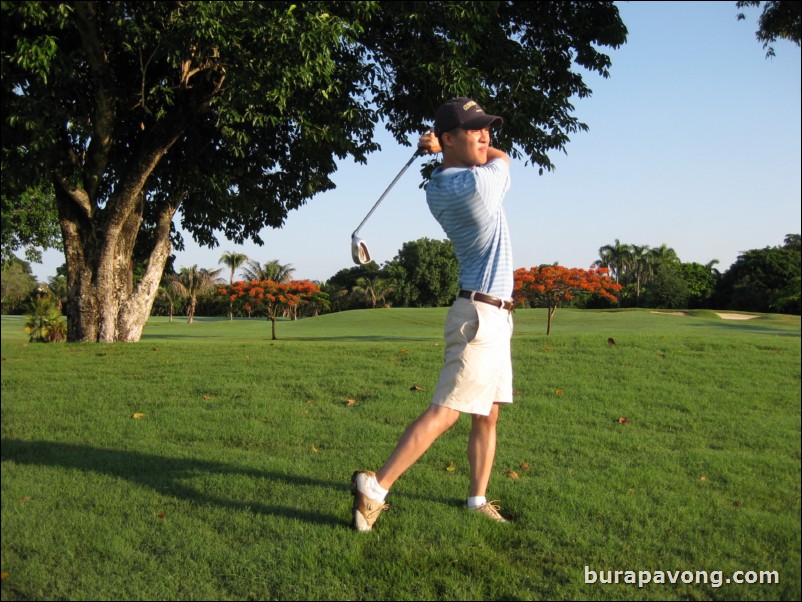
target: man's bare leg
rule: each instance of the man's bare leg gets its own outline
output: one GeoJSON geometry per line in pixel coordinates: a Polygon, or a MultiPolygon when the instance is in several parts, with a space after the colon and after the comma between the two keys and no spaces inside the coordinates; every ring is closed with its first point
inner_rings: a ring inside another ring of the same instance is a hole
{"type": "Polygon", "coordinates": [[[400,439],[395,449],[385,464],[376,474],[377,483],[388,491],[397,479],[425,453],[436,439],[454,425],[459,417],[460,412],[435,404],[431,404],[424,413],[409,426],[400,439]]]}
{"type": "Polygon", "coordinates": [[[496,428],[500,404],[494,403],[489,416],[472,415],[472,428],[468,443],[468,456],[470,467],[470,497],[485,496],[491,474],[496,448],[496,428]]]}

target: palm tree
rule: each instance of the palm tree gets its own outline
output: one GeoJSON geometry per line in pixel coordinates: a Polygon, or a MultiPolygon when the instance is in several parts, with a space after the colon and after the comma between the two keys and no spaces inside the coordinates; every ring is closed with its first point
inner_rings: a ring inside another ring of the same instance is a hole
{"type": "Polygon", "coordinates": [[[173,322],[173,315],[175,299],[174,295],[177,294],[173,287],[168,285],[169,286],[161,286],[158,288],[157,297],[164,297],[169,304],[170,308],[170,322],[173,322]]]}
{"type": "Polygon", "coordinates": [[[35,295],[31,303],[31,314],[27,316],[24,330],[30,337],[29,342],[54,342],[65,341],[67,336],[67,323],[55,301],[48,293],[35,295]]]}
{"type": "Polygon", "coordinates": [[[57,275],[49,279],[48,288],[53,299],[59,311],[62,311],[63,304],[66,302],[67,296],[67,278],[63,275],[57,275]]]}
{"type": "Polygon", "coordinates": [[[628,266],[631,257],[632,249],[630,245],[620,243],[619,239],[615,239],[614,244],[602,246],[599,250],[600,259],[594,263],[600,267],[606,267],[610,269],[616,283],[619,283],[619,279],[624,275],[628,266]]]}
{"type": "Polygon", "coordinates": [[[654,270],[661,265],[670,267],[671,266],[675,266],[681,263],[676,251],[672,248],[663,243],[660,247],[649,249],[649,258],[654,270]]]}
{"type": "Polygon", "coordinates": [[[713,267],[721,262],[717,259],[713,259],[704,266],[707,271],[715,277],[721,276],[718,269],[713,267]]]}
{"type": "Polygon", "coordinates": [[[220,257],[219,263],[222,263],[231,269],[230,280],[230,284],[233,284],[236,270],[249,260],[248,256],[242,253],[239,253],[227,251],[220,257]]]}
{"type": "Polygon", "coordinates": [[[258,262],[251,260],[247,262],[247,267],[242,270],[246,280],[254,281],[270,280],[279,283],[285,283],[291,281],[295,271],[294,267],[290,264],[281,264],[275,259],[262,265],[258,262]]]}
{"type": "Polygon", "coordinates": [[[194,317],[195,310],[197,303],[197,295],[211,289],[221,282],[220,274],[221,270],[208,270],[194,265],[189,268],[182,267],[178,275],[171,278],[170,285],[172,290],[185,297],[189,298],[189,304],[187,314],[187,322],[192,324],[194,317]]]}
{"type": "MultiPolygon", "coordinates": [[[[246,254],[233,252],[225,252],[220,258],[219,263],[223,263],[231,269],[230,280],[230,285],[233,285],[235,273],[238,268],[249,259],[246,254]]],[[[233,303],[229,298],[229,319],[233,321],[233,303]]]]}
{"type": "Polygon", "coordinates": [[[370,303],[371,307],[375,309],[380,304],[384,304],[386,298],[394,289],[393,285],[388,280],[375,276],[371,278],[363,277],[356,280],[355,285],[352,290],[353,293],[363,296],[370,303]]]}
{"type": "Polygon", "coordinates": [[[640,291],[642,282],[646,282],[653,275],[653,267],[650,260],[650,247],[647,245],[631,245],[630,262],[630,266],[635,277],[636,283],[636,301],[635,306],[638,307],[640,291]]]}

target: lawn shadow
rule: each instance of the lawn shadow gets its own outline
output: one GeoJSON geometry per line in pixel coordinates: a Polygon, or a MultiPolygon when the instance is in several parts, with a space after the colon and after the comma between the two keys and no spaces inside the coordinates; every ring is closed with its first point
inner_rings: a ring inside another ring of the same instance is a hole
{"type": "MultiPolygon", "coordinates": [[[[46,441],[28,441],[4,438],[0,444],[0,456],[3,461],[12,461],[16,464],[58,467],[106,475],[133,483],[153,490],[160,494],[171,496],[201,505],[207,505],[275,516],[335,527],[342,526],[351,527],[350,513],[343,516],[322,513],[317,509],[303,507],[303,500],[315,498],[304,494],[306,488],[325,488],[333,491],[335,495],[350,496],[349,474],[342,481],[326,480],[314,477],[275,471],[246,468],[220,462],[164,456],[133,451],[100,448],[84,445],[46,441]],[[298,505],[272,505],[249,499],[238,500],[206,493],[184,483],[199,474],[242,475],[275,483],[282,482],[299,488],[293,499],[298,505]]],[[[398,497],[423,500],[451,506],[457,503],[451,498],[405,492],[398,497]]]]}
{"type": "Polygon", "coordinates": [[[341,482],[324,480],[308,476],[245,468],[218,462],[164,456],[131,451],[98,448],[89,446],[47,441],[27,441],[11,439],[2,439],[2,461],[12,461],[16,464],[58,467],[107,475],[149,488],[159,493],[190,501],[197,504],[229,508],[331,526],[350,526],[349,517],[323,514],[319,510],[307,509],[302,506],[303,490],[309,487],[321,487],[335,490],[342,495],[345,485],[341,482]],[[271,482],[284,482],[299,488],[299,494],[293,498],[299,505],[274,505],[262,503],[251,499],[237,500],[205,493],[184,483],[200,473],[226,475],[242,475],[271,482]]]}

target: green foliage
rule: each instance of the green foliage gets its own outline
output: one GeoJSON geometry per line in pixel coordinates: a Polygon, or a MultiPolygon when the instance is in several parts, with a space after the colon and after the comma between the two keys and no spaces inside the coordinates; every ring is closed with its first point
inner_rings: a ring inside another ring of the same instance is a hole
{"type": "MultiPolygon", "coordinates": [[[[757,40],[763,43],[763,48],[767,50],[767,58],[775,55],[774,49],[771,45],[779,39],[784,39],[794,42],[798,47],[802,41],[802,2],[794,1],[769,0],[763,3],[763,10],[759,18],[759,27],[756,33],[757,40]]],[[[760,7],[760,0],[738,0],[735,5],[738,9],[748,6],[760,7]]],[[[745,19],[744,13],[738,13],[737,17],[740,21],[745,19]]]]}
{"type": "Polygon", "coordinates": [[[29,335],[29,342],[64,342],[67,337],[67,325],[66,320],[62,315],[58,303],[47,294],[35,295],[31,303],[31,313],[27,318],[24,329],[25,333],[29,335]]]}
{"type": "Polygon", "coordinates": [[[784,246],[750,250],[742,253],[731,267],[722,277],[717,292],[717,300],[721,307],[746,311],[793,313],[799,314],[800,309],[799,288],[794,286],[802,274],[802,255],[799,244],[799,235],[788,235],[784,246]]]}
{"type": "MultiPolygon", "coordinates": [[[[2,194],[2,212],[0,248],[0,257],[4,266],[17,250],[23,249],[27,260],[40,263],[42,255],[40,249],[61,248],[61,241],[54,196],[51,183],[43,182],[39,184],[10,195],[2,194]]],[[[4,172],[3,179],[15,177],[4,172]]]]}
{"type": "Polygon", "coordinates": [[[719,261],[714,259],[705,265],[681,262],[674,249],[665,244],[653,248],[622,243],[618,240],[599,249],[600,257],[595,263],[610,268],[616,280],[622,284],[621,305],[666,308],[715,308],[759,312],[800,313],[800,288],[798,284],[802,273],[802,245],[800,234],[790,234],[785,237],[783,246],[752,250],[742,253],[734,264],[722,275],[714,267],[719,261]]]}
{"type": "MultiPolygon", "coordinates": [[[[385,271],[381,270],[375,260],[365,264],[342,269],[323,284],[322,288],[328,295],[330,303],[329,308],[334,312],[352,309],[364,309],[370,307],[370,299],[358,293],[361,283],[366,281],[385,280],[385,271]]],[[[394,291],[394,283],[392,283],[394,291]]]]}
{"type": "Polygon", "coordinates": [[[37,283],[31,272],[31,268],[29,263],[13,256],[2,263],[2,275],[0,279],[0,295],[2,314],[11,314],[20,313],[23,308],[24,301],[29,298],[36,289],[37,283]]]}
{"type": "Polygon", "coordinates": [[[683,309],[688,307],[689,294],[687,285],[678,266],[673,266],[662,264],[657,267],[654,277],[651,281],[648,288],[644,294],[644,305],[648,307],[666,309],[683,309]]]}
{"type": "Polygon", "coordinates": [[[718,278],[716,273],[711,270],[709,266],[705,266],[694,262],[682,263],[678,266],[679,273],[686,286],[687,294],[687,307],[691,309],[707,308],[714,293],[718,278]]]}
{"type": "Polygon", "coordinates": [[[387,277],[395,282],[393,297],[394,305],[406,307],[433,307],[450,305],[456,296],[459,273],[459,267],[452,243],[448,240],[435,240],[427,238],[422,238],[415,241],[404,243],[397,256],[385,268],[387,277]]]}

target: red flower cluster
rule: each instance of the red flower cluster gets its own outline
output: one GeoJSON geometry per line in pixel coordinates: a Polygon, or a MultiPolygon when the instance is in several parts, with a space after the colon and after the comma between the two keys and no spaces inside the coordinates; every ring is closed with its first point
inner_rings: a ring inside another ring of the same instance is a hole
{"type": "Polygon", "coordinates": [[[615,295],[622,287],[609,278],[609,268],[593,268],[589,269],[567,268],[560,266],[540,266],[542,267],[522,268],[515,271],[514,300],[517,306],[522,306],[527,302],[532,306],[557,307],[563,302],[572,300],[577,293],[596,293],[612,301],[618,301],[615,295]]]}

